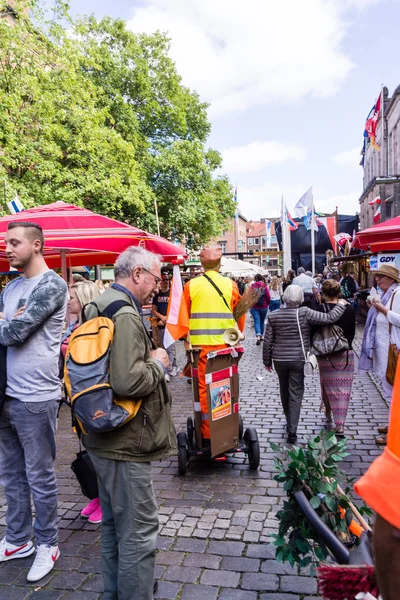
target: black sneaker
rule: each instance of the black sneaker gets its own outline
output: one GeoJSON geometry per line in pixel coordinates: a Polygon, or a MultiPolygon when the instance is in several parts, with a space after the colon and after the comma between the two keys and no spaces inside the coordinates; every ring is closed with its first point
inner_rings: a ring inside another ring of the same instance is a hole
{"type": "Polygon", "coordinates": [[[261,337],[259,336],[257,336],[257,340],[256,345],[260,345],[261,343],[261,337]]]}

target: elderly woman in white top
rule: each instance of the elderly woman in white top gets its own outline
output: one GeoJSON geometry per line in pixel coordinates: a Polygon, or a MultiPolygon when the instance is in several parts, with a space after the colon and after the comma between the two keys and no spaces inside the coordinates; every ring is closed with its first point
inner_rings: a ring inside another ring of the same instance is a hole
{"type": "MultiPolygon", "coordinates": [[[[389,344],[389,324],[391,324],[391,340],[400,350],[400,273],[396,267],[389,265],[384,265],[374,274],[382,293],[380,298],[376,297],[372,300],[365,327],[359,363],[359,370],[373,370],[382,382],[384,398],[390,403],[393,387],[386,381],[386,372],[388,360],[389,344]]],[[[385,444],[387,439],[383,436],[375,439],[378,444],[385,444]]],[[[387,434],[387,427],[382,427],[377,430],[383,434],[387,434]]]]}

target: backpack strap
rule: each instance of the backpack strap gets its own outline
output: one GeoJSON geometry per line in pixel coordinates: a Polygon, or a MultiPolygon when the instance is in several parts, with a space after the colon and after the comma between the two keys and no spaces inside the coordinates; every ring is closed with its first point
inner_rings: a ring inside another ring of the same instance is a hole
{"type": "Polygon", "coordinates": [[[84,306],[82,310],[82,323],[86,323],[87,319],[85,312],[86,306],[90,305],[95,307],[97,311],[97,316],[103,316],[111,319],[121,308],[126,307],[132,307],[132,304],[124,300],[115,300],[108,305],[103,311],[100,311],[98,306],[95,301],[93,301],[84,306]]]}
{"type": "Polygon", "coordinates": [[[121,308],[126,307],[132,307],[132,304],[124,300],[116,300],[112,302],[99,314],[102,316],[112,319],[112,318],[121,308]]]}
{"type": "Polygon", "coordinates": [[[214,288],[218,293],[223,300],[226,306],[231,313],[232,311],[233,310],[229,307],[227,302],[222,292],[212,279],[210,278],[204,273],[203,275],[206,279],[214,288]]]}

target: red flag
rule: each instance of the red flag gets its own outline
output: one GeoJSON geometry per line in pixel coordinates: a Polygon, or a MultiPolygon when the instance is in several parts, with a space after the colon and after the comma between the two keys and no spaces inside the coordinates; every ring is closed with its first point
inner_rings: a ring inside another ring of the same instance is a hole
{"type": "Polygon", "coordinates": [[[166,329],[165,329],[163,345],[167,348],[176,341],[181,338],[186,336],[189,330],[189,317],[186,304],[183,298],[183,289],[179,266],[174,264],[172,286],[169,299],[167,315],[166,329]]]}
{"type": "Polygon", "coordinates": [[[371,117],[368,118],[366,122],[365,128],[371,141],[372,146],[376,149],[380,151],[380,147],[376,140],[376,133],[377,125],[379,120],[381,109],[381,104],[382,92],[378,98],[375,104],[371,117]]]}
{"type": "Polygon", "coordinates": [[[381,200],[379,195],[372,200],[367,203],[371,206],[372,206],[376,204],[380,205],[381,204],[381,200]]]}
{"type": "Polygon", "coordinates": [[[378,208],[375,213],[373,219],[374,224],[380,223],[379,222],[381,218],[381,206],[378,206],[378,208]]]}

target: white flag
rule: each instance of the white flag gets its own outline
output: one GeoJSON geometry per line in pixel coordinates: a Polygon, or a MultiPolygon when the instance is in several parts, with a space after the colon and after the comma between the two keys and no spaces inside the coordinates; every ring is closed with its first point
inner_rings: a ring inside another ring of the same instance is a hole
{"type": "Polygon", "coordinates": [[[301,218],[307,216],[308,213],[311,213],[312,209],[313,201],[312,187],[310,187],[308,191],[303,195],[295,206],[293,211],[297,218],[301,218]]]}
{"type": "Polygon", "coordinates": [[[7,202],[7,206],[11,214],[16,214],[23,211],[25,209],[24,208],[18,197],[18,195],[17,194],[11,202],[7,202]]]}

